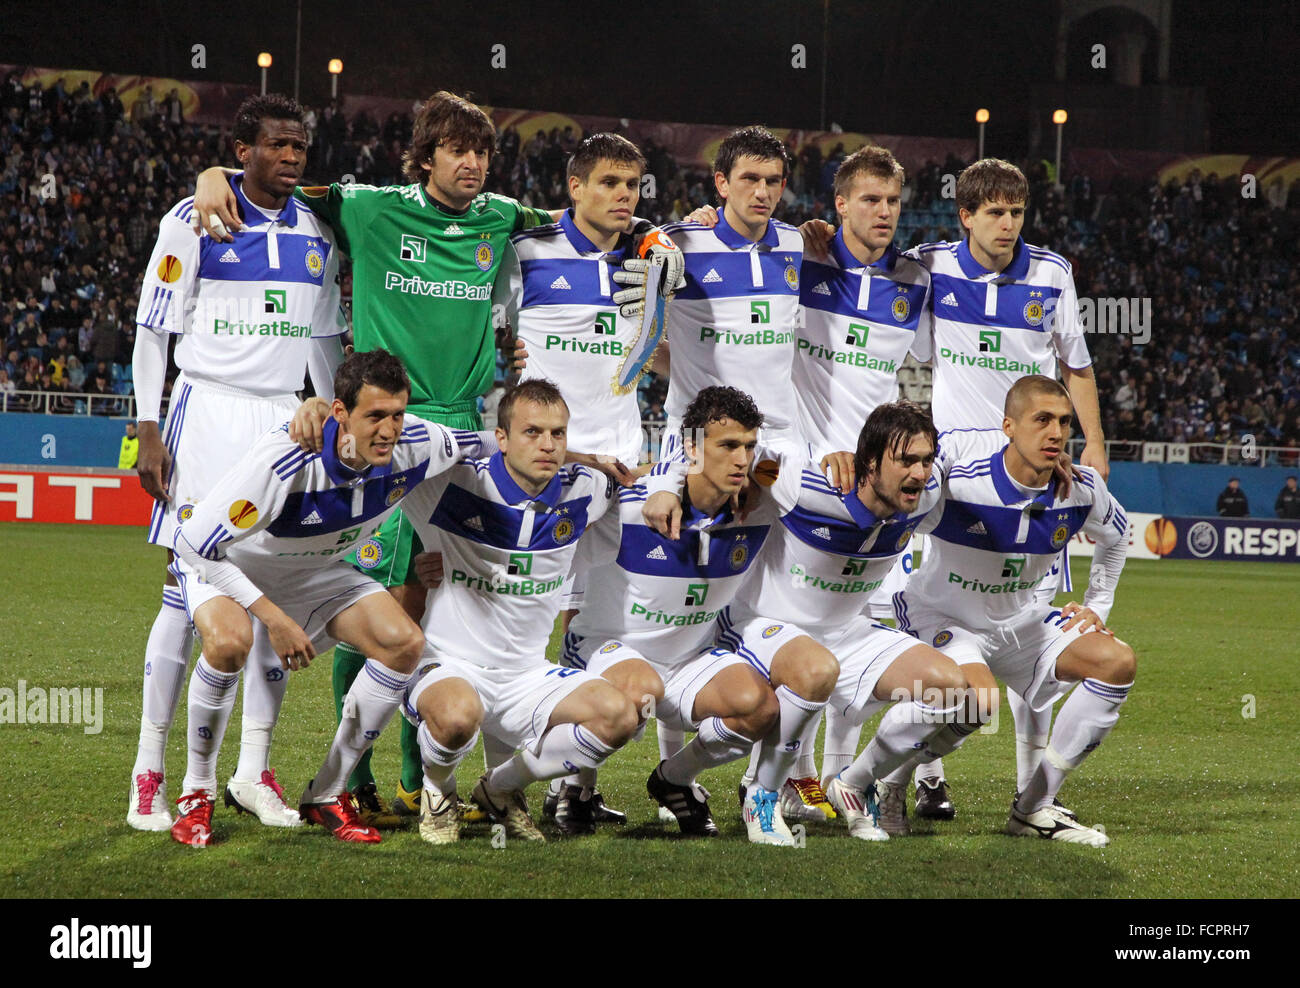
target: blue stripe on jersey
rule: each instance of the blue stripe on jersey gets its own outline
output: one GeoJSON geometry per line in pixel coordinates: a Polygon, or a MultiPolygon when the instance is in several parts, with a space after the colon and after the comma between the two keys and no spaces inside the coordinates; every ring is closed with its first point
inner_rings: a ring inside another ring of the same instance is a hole
{"type": "Polygon", "coordinates": [[[986,282],[971,281],[966,278],[932,272],[933,299],[941,300],[951,293],[959,304],[952,306],[936,302],[933,306],[935,316],[948,321],[1004,329],[1019,329],[1037,332],[1050,332],[1052,327],[1051,316],[1063,289],[1047,285],[1013,284],[998,284],[995,315],[985,315],[986,282]],[[1037,319],[1031,322],[1027,315],[1031,303],[1038,303],[1037,319]]]}
{"type": "MultiPolygon", "coordinates": [[[[522,285],[522,307],[554,305],[585,305],[615,308],[611,296],[601,293],[598,265],[603,261],[581,258],[541,258],[521,261],[522,285]]],[[[609,285],[611,292],[621,286],[611,281],[609,285]]]]}
{"type": "Polygon", "coordinates": [[[187,213],[187,211],[192,210],[193,204],[193,198],[192,196],[180,201],[172,211],[172,214],[181,217],[183,213],[187,213]]]}
{"type": "Polygon", "coordinates": [[[828,553],[872,558],[894,555],[902,550],[911,534],[925,516],[917,515],[897,521],[886,522],[870,550],[865,552],[860,548],[870,535],[870,530],[865,530],[852,521],[823,515],[800,504],[781,518],[781,522],[791,534],[805,544],[828,553]]]}
{"type": "Polygon", "coordinates": [[[220,243],[206,238],[200,245],[199,277],[206,279],[231,282],[256,281],[298,283],[321,286],[330,247],[327,241],[306,234],[276,233],[280,267],[272,268],[269,263],[266,232],[241,231],[233,234],[234,243],[220,243]],[[313,275],[307,268],[308,253],[314,251],[319,260],[319,272],[313,275]],[[239,257],[238,261],[221,259],[230,256],[239,257]]]}
{"type": "Polygon", "coordinates": [[[223,542],[229,540],[233,537],[226,532],[224,525],[218,524],[211,534],[207,537],[198,549],[200,555],[207,559],[214,560],[218,558],[217,553],[218,546],[223,542]]]}
{"type": "Polygon", "coordinates": [[[932,536],[955,544],[986,551],[1021,554],[1058,555],[1071,536],[1082,528],[1091,509],[1091,504],[1055,507],[1032,515],[1024,542],[1016,542],[1022,512],[1022,508],[967,502],[950,498],[944,505],[942,517],[932,536]],[[1059,537],[1061,527],[1065,528],[1064,537],[1059,537]],[[982,529],[974,532],[969,530],[974,527],[982,529]]]}
{"type": "Polygon", "coordinates": [[[918,328],[927,287],[896,282],[884,277],[876,277],[872,283],[866,311],[858,309],[858,300],[862,275],[804,259],[801,275],[800,301],[804,307],[888,325],[895,325],[914,331],[918,328]],[[906,299],[905,305],[897,305],[898,298],[906,299]]]}
{"type": "Polygon", "coordinates": [[[1067,274],[1071,274],[1071,268],[1067,261],[1058,254],[1045,248],[1037,247],[1028,245],[1030,256],[1036,260],[1055,264],[1063,269],[1067,274]]]}
{"type": "Polygon", "coordinates": [[[309,463],[318,458],[320,454],[298,450],[294,454],[278,462],[272,469],[281,480],[287,480],[296,474],[309,463]]]}
{"type": "Polygon", "coordinates": [[[522,546],[518,544],[525,509],[492,501],[453,483],[449,484],[429,520],[434,525],[452,534],[477,543],[508,551],[548,551],[562,548],[581,536],[587,527],[590,496],[560,501],[554,510],[545,513],[537,512],[529,544],[522,546]]]}
{"type": "Polygon", "coordinates": [[[699,564],[700,532],[684,530],[679,541],[669,541],[647,526],[638,524],[624,524],[616,563],[627,572],[660,577],[713,579],[734,576],[747,570],[767,538],[768,526],[738,526],[721,529],[711,533],[707,563],[699,564]]]}
{"type": "Polygon", "coordinates": [[[801,256],[796,252],[777,250],[759,251],[760,267],[763,277],[762,287],[753,286],[749,251],[697,252],[686,252],[686,285],[675,297],[683,299],[724,298],[751,296],[798,295],[798,266],[801,256]],[[787,279],[793,271],[793,287],[787,279]]]}
{"type": "MultiPolygon", "coordinates": [[[[360,514],[353,514],[354,487],[332,487],[327,490],[296,492],[289,495],[280,514],[267,528],[268,533],[281,538],[308,538],[332,532],[356,528],[390,508],[426,476],[428,460],[398,473],[374,476],[364,482],[360,514]]],[[[358,537],[354,532],[349,539],[340,538],[341,551],[345,551],[358,537]]]]}

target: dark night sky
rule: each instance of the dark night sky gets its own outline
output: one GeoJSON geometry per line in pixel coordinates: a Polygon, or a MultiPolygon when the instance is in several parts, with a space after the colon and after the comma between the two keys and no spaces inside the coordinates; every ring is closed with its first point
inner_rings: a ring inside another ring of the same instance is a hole
{"type": "MultiPolygon", "coordinates": [[[[577,3],[558,0],[362,4],[325,0],[303,5],[302,98],[316,102],[329,91],[324,65],[331,56],[345,59],[344,87],[350,91],[416,97],[438,88],[468,91],[485,104],[683,121],[817,128],[821,111],[822,0],[749,0],[745,2],[577,3]],[[791,45],[807,45],[808,68],[791,68],[791,45]],[[507,68],[491,69],[491,46],[506,44],[507,68]]],[[[1052,81],[1057,4],[1051,0],[1023,0],[1019,3],[948,0],[831,0],[826,118],[847,130],[949,136],[970,134],[972,109],[983,104],[993,112],[988,138],[999,145],[1025,141],[1030,86],[1052,81]]],[[[292,90],[295,8],[293,1],[131,0],[93,4],[6,0],[0,31],[0,62],[255,83],[257,50],[274,52],[271,88],[292,90]],[[190,46],[197,42],[207,46],[207,72],[190,69],[190,46]]],[[[1286,0],[1174,0],[1170,83],[1205,87],[1211,150],[1300,154],[1300,5],[1286,0]]]]}

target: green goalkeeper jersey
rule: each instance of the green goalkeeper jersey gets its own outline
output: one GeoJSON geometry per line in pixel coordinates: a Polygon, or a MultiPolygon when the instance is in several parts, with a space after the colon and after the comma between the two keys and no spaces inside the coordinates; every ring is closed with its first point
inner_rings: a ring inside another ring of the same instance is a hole
{"type": "Polygon", "coordinates": [[[464,213],[453,213],[430,198],[420,184],[381,187],[335,183],[329,186],[298,188],[294,196],[331,225],[342,250],[353,263],[353,333],[357,352],[383,347],[404,360],[412,383],[411,412],[431,417],[473,410],[476,397],[492,388],[495,370],[495,350],[491,314],[493,284],[511,233],[551,221],[549,213],[522,205],[514,199],[490,193],[479,194],[464,213]]]}

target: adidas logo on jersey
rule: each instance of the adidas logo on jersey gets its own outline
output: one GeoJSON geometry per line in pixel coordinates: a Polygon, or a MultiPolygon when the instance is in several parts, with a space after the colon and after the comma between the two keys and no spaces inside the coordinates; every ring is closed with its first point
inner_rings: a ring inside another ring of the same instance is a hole
{"type": "Polygon", "coordinates": [[[458,236],[463,235],[463,231],[459,226],[459,225],[453,222],[445,228],[444,233],[447,236],[458,236]]]}
{"type": "Polygon", "coordinates": [[[940,304],[957,307],[959,304],[957,301],[953,292],[950,292],[940,300],[940,304]]]}
{"type": "Polygon", "coordinates": [[[478,516],[473,516],[465,520],[464,524],[465,528],[481,533],[484,531],[484,527],[480,517],[478,516]]]}
{"type": "Polygon", "coordinates": [[[302,525],[317,525],[323,523],[323,519],[317,510],[314,510],[302,520],[302,525]]]}
{"type": "Polygon", "coordinates": [[[702,280],[703,283],[717,283],[722,281],[722,278],[715,269],[710,268],[702,280]]]}
{"type": "Polygon", "coordinates": [[[982,522],[977,520],[975,523],[968,527],[967,532],[971,534],[986,535],[988,534],[986,529],[982,522]]]}
{"type": "Polygon", "coordinates": [[[220,257],[219,261],[222,263],[237,263],[241,262],[239,257],[232,248],[228,248],[226,252],[220,257]]]}
{"type": "Polygon", "coordinates": [[[831,540],[831,534],[827,526],[820,526],[813,529],[812,534],[825,540],[831,540]]]}
{"type": "Polygon", "coordinates": [[[571,286],[564,277],[563,274],[554,280],[550,285],[550,289],[561,290],[570,290],[571,286]]]}
{"type": "Polygon", "coordinates": [[[651,551],[647,553],[645,558],[650,559],[666,561],[667,560],[667,556],[662,546],[655,546],[651,551]]]}
{"type": "Polygon", "coordinates": [[[816,294],[820,294],[828,296],[832,294],[826,282],[822,282],[813,288],[812,292],[816,294]]]}

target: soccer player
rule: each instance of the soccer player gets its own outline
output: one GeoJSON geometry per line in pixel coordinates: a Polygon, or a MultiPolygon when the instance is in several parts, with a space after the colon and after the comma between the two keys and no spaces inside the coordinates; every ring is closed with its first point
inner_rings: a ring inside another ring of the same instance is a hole
{"type": "MultiPolygon", "coordinates": [[[[427,100],[416,117],[412,140],[402,159],[406,185],[381,187],[344,183],[296,189],[296,196],[329,223],[353,265],[353,332],[357,352],[384,347],[402,359],[412,379],[411,409],[413,413],[456,429],[481,429],[476,398],[492,387],[495,365],[494,337],[491,325],[491,292],[511,233],[553,221],[551,214],[482,190],[497,137],[491,121],[479,107],[444,90],[427,100]]],[[[417,622],[422,618],[425,594],[410,564],[422,547],[402,513],[397,511],[354,564],[383,582],[417,622]]],[[[401,779],[393,805],[394,812],[409,817],[417,813],[421,781],[420,755],[413,730],[403,723],[401,779]]],[[[209,227],[211,214],[229,229],[234,218],[216,169],[199,175],[195,199],[199,218],[209,227]]],[[[366,658],[349,643],[335,648],[334,688],[337,711],[366,658]]],[[[359,803],[371,819],[394,823],[377,794],[367,756],[351,781],[359,803]]]]}
{"type": "MultiPolygon", "coordinates": [[[[694,782],[697,774],[744,756],[775,727],[781,709],[771,683],[732,650],[714,647],[717,615],[733,600],[767,540],[774,515],[769,501],[742,521],[731,510],[731,500],[747,483],[762,417],[750,397],[731,387],[707,387],[687,406],[683,421],[683,446],[698,468],[687,475],[681,539],[669,540],[645,524],[640,512],[647,495],[644,485],[620,491],[620,509],[601,519],[580,551],[592,567],[583,607],[565,635],[562,663],[618,681],[642,675],[650,667],[661,684],[654,712],[660,723],[678,731],[697,731],[695,739],[660,763],[647,782],[648,793],[677,820],[684,835],[715,836],[719,833],[708,808],[709,793],[694,782]]],[[[751,842],[786,846],[794,841],[781,819],[774,795],[755,788],[743,814],[751,842]]],[[[591,831],[586,791],[569,798],[570,816],[591,831]]]]}
{"type": "MultiPolygon", "coordinates": [[[[753,126],[736,130],[720,143],[714,162],[714,185],[723,206],[717,225],[711,229],[694,223],[670,224],[664,229],[686,256],[686,282],[669,307],[667,339],[672,360],[666,408],[665,448],[647,483],[646,519],[657,530],[678,537],[680,519],[672,513],[682,480],[672,454],[678,445],[685,408],[705,387],[730,385],[751,394],[764,418],[762,445],[781,452],[799,449],[794,388],[791,379],[803,243],[797,229],[772,218],[788,178],[789,162],[785,145],[765,128],[753,126]]],[[[684,736],[659,726],[660,757],[667,758],[682,746],[684,736]]]]}
{"type": "MultiPolygon", "coordinates": [[[[232,137],[244,172],[226,188],[245,224],[229,244],[193,236],[189,222],[194,200],[183,199],[163,218],[141,290],[132,370],[141,420],[138,471],[143,488],[156,499],[148,535],[150,543],[170,548],[176,525],[262,434],[293,417],[307,368],[318,395],[332,395],[332,375],[342,356],[337,253],[330,229],[307,207],[290,197],[305,167],[307,142],[297,103],[273,93],[247,99],[237,111],[232,137]],[[165,434],[160,434],[158,419],[171,334],[180,337],[174,355],[181,372],[174,385],[165,434]]],[[[130,789],[127,823],[139,830],[167,830],[172,824],[165,782],[164,750],[192,648],[193,632],[176,579],[169,570],[146,650],[141,729],[130,789]]],[[[272,731],[287,684],[258,624],[254,627],[254,662],[245,683],[244,729],[238,765],[226,791],[227,801],[273,826],[299,826],[297,812],[285,804],[268,759],[272,731]]]]}
{"type": "Polygon", "coordinates": [[[1007,392],[1002,430],[951,430],[938,437],[947,477],[943,507],[926,521],[933,527],[920,568],[898,600],[900,625],[959,664],[973,688],[993,692],[999,677],[1034,710],[1048,710],[1059,697],[1067,694],[1035,771],[1018,789],[1007,826],[1009,833],[1104,847],[1109,841],[1103,832],[1084,826],[1054,800],[1065,779],[1108,735],[1135,680],[1134,651],[1104,628],[1126,553],[1127,519],[1097,470],[1084,465],[1067,495],[1054,482],[1054,467],[1065,449],[1073,419],[1070,393],[1058,381],[1039,374],[1020,378],[1007,392]],[[1073,602],[1058,609],[1036,597],[1062,547],[1080,529],[1098,543],[1082,608],[1073,602]]]}
{"type": "Polygon", "coordinates": [[[501,450],[486,461],[471,461],[421,486],[407,502],[407,514],[419,533],[440,544],[445,577],[430,599],[424,626],[433,661],[420,669],[403,702],[404,714],[417,725],[424,775],[420,828],[422,838],[437,845],[458,840],[461,814],[454,769],[476,744],[480,731],[499,748],[519,752],[481,776],[471,798],[515,837],[539,842],[546,839],[528,814],[524,791],[528,784],[597,766],[630,739],[638,725],[637,707],[615,686],[595,674],[549,664],[544,654],[558,610],[561,588],[582,534],[615,504],[616,483],[583,465],[564,466],[568,407],[553,383],[535,379],[520,383],[501,400],[496,435],[501,450]]]}
{"type": "Polygon", "coordinates": [[[421,483],[482,448],[482,436],[448,429],[405,414],[410,385],[400,361],[382,349],[349,356],[336,375],[331,417],[324,423],[322,452],[303,452],[284,430],[270,431],[215,485],[174,532],[174,568],[186,609],[204,642],[189,688],[189,757],[179,817],[170,830],[175,841],[200,848],[210,843],[216,761],[234,700],[234,688],[252,643],[251,615],[264,623],[272,648],[290,670],[307,665],[319,649],[344,636],[364,647],[370,659],[349,692],[336,736],[323,766],[299,800],[302,820],[322,824],[342,841],[378,842],[379,832],[360,823],[345,784],[348,773],[393,714],[425,645],[420,629],[374,579],[336,561],[371,535],[398,503],[421,483]]]}
{"type": "MultiPolygon", "coordinates": [[[[571,413],[567,433],[568,461],[589,464],[624,484],[633,483],[642,445],[640,410],[634,386],[620,394],[613,385],[640,331],[640,318],[629,318],[615,302],[623,263],[638,256],[634,239],[627,231],[638,202],[645,160],[635,145],[621,136],[599,132],[582,140],[567,164],[568,189],[573,203],[556,224],[514,234],[494,294],[522,346],[515,357],[525,359],[521,379],[549,379],[558,383],[571,413]]],[[[579,795],[581,786],[575,777],[568,786],[557,778],[543,804],[544,814],[555,817],[562,832],[570,832],[570,798],[579,795]]],[[[592,817],[598,822],[625,823],[626,815],[606,806],[591,777],[582,820],[572,825],[584,833],[592,817]]],[[[561,607],[566,627],[582,598],[584,575],[575,571],[561,607]]],[[[635,678],[617,680],[635,703],[643,693],[635,678]]],[[[681,251],[664,253],[679,267],[666,278],[670,290],[680,279],[681,251]]],[[[654,242],[672,247],[671,241],[654,230],[654,242]]]]}

